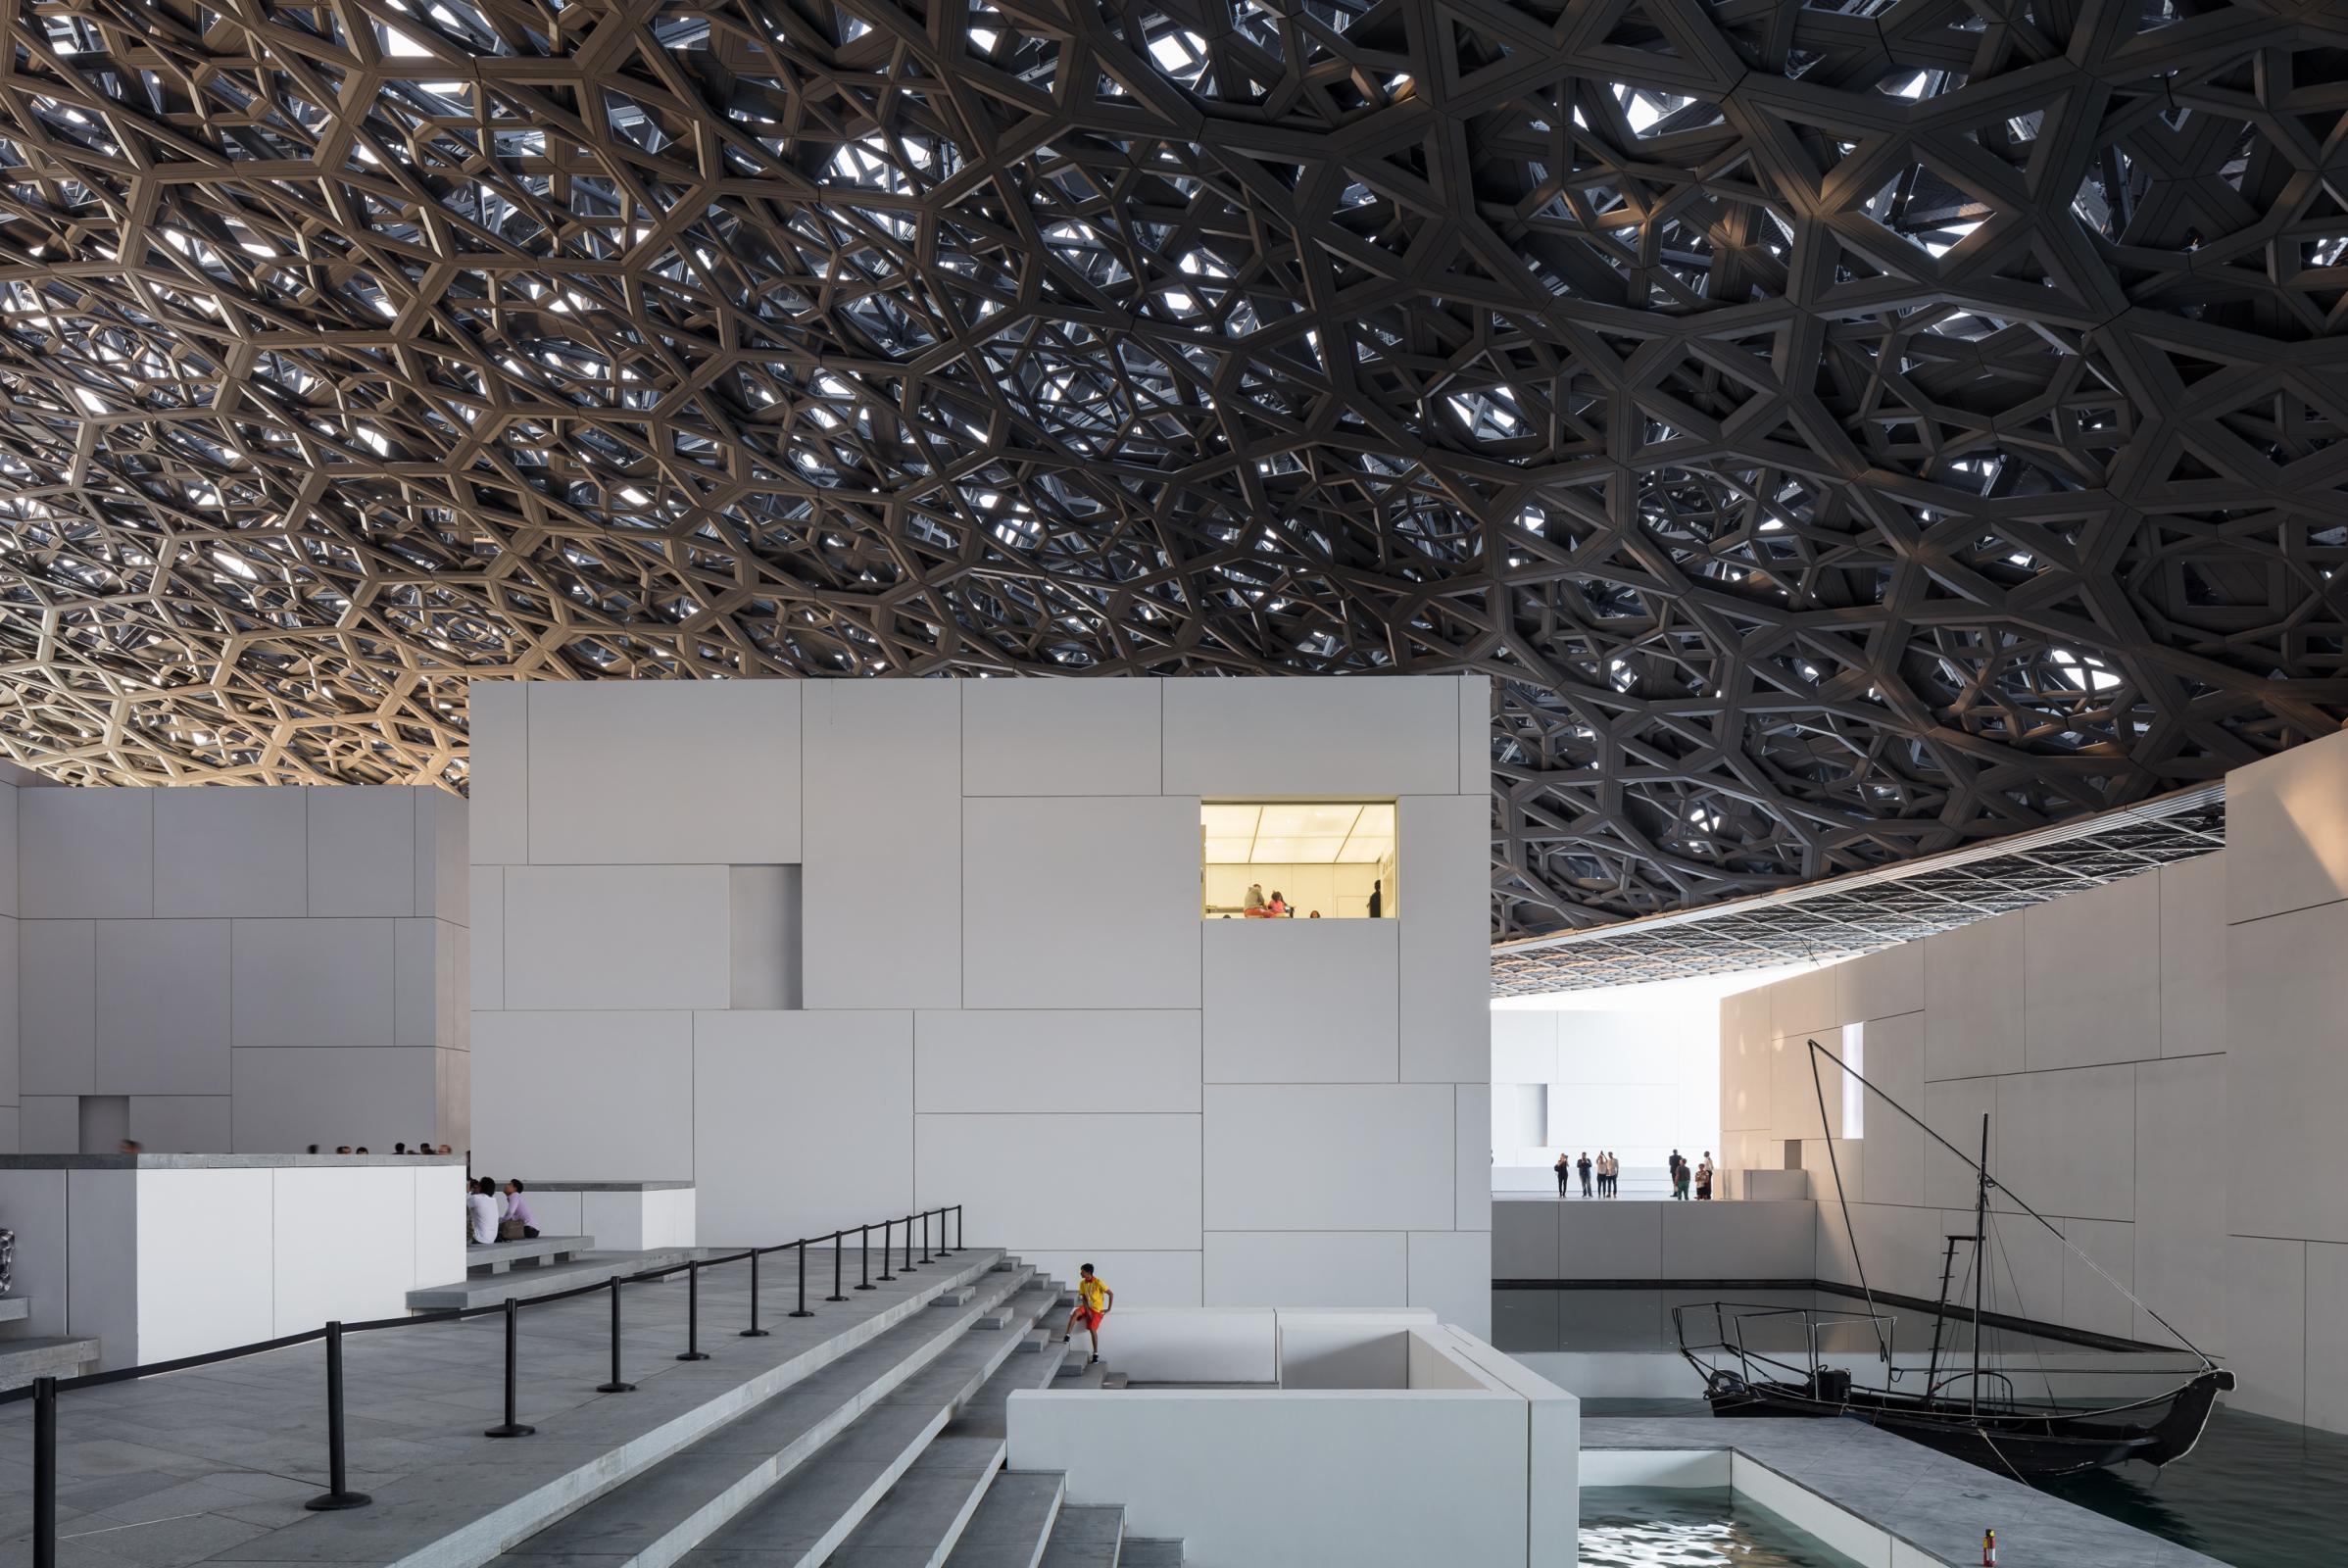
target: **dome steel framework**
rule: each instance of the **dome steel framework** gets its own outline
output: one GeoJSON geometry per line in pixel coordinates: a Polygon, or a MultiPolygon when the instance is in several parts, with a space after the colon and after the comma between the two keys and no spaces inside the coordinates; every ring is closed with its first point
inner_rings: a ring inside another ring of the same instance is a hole
{"type": "Polygon", "coordinates": [[[463,781],[465,677],[1487,671],[1494,675],[1495,934],[1552,931],[1776,890],[2151,798],[2336,726],[2347,711],[2348,12],[2319,0],[18,0],[0,107],[0,751],[61,779],[463,781]]]}

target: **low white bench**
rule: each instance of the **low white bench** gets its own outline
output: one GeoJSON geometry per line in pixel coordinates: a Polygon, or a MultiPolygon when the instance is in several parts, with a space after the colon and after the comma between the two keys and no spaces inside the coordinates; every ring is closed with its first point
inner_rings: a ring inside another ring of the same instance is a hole
{"type": "Polygon", "coordinates": [[[465,1246],[466,1272],[468,1276],[503,1273],[517,1265],[543,1267],[569,1259],[595,1248],[594,1236],[541,1236],[534,1239],[465,1246]]]}

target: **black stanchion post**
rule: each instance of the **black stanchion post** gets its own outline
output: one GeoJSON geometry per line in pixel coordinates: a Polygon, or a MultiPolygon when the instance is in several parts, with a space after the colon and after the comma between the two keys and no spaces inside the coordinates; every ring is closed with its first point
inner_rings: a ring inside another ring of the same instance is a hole
{"type": "Polygon", "coordinates": [[[869,1225],[860,1226],[860,1251],[859,1266],[860,1280],[856,1289],[859,1291],[869,1291],[877,1288],[871,1282],[869,1271],[869,1225]]]}
{"type": "Polygon", "coordinates": [[[900,1273],[908,1273],[916,1271],[913,1261],[912,1240],[913,1222],[912,1216],[907,1216],[905,1222],[904,1261],[900,1266],[900,1273]]]}
{"type": "Polygon", "coordinates": [[[884,1221],[884,1242],[881,1260],[882,1264],[882,1273],[877,1277],[880,1282],[892,1282],[897,1277],[890,1272],[891,1262],[893,1229],[894,1221],[884,1221]]]}
{"type": "Polygon", "coordinates": [[[750,1325],[739,1337],[768,1337],[768,1333],[759,1326],[758,1313],[759,1273],[758,1269],[759,1250],[753,1248],[750,1252],[751,1275],[750,1282],[750,1325]]]}
{"type": "Polygon", "coordinates": [[[942,1205],[938,1211],[938,1256],[942,1258],[950,1257],[954,1254],[948,1246],[949,1235],[946,1219],[949,1210],[942,1205]]]}
{"type": "Polygon", "coordinates": [[[921,1263],[926,1265],[932,1262],[929,1247],[930,1225],[930,1213],[926,1210],[921,1214],[922,1250],[921,1263]]]}
{"type": "Polygon", "coordinates": [[[516,1416],[518,1299],[509,1297],[504,1303],[505,1348],[504,1419],[502,1425],[486,1430],[484,1435],[491,1438],[515,1438],[533,1434],[536,1428],[518,1423],[516,1416]]]}
{"type": "Polygon", "coordinates": [[[828,1302],[845,1302],[848,1298],[842,1290],[842,1273],[844,1257],[844,1232],[835,1231],[832,1239],[834,1254],[834,1285],[833,1294],[825,1298],[828,1302]]]}
{"type": "Polygon", "coordinates": [[[675,1358],[681,1361],[697,1361],[710,1358],[707,1352],[701,1352],[698,1348],[698,1274],[700,1259],[694,1259],[688,1262],[688,1348],[675,1358]]]}
{"type": "Polygon", "coordinates": [[[33,1454],[33,1517],[32,1521],[33,1568],[57,1568],[57,1394],[55,1377],[42,1377],[34,1379],[33,1454]]]}
{"type": "Polygon", "coordinates": [[[325,1364],[329,1463],[329,1491],[306,1501],[305,1508],[315,1511],[330,1511],[360,1507],[371,1501],[369,1495],[349,1491],[347,1484],[343,1369],[343,1328],[338,1320],[325,1324],[325,1364]]]}
{"type": "Polygon", "coordinates": [[[956,1204],[954,1208],[955,1219],[955,1244],[957,1251],[966,1250],[963,1234],[963,1212],[962,1205],[956,1204]]]}
{"type": "Polygon", "coordinates": [[[598,1386],[597,1392],[604,1393],[633,1392],[636,1386],[623,1380],[621,1370],[621,1277],[615,1275],[611,1279],[610,1331],[611,1379],[604,1385],[598,1386]]]}
{"type": "Polygon", "coordinates": [[[795,1310],[789,1315],[795,1318],[810,1317],[814,1314],[806,1306],[806,1239],[797,1242],[797,1302],[795,1310]]]}

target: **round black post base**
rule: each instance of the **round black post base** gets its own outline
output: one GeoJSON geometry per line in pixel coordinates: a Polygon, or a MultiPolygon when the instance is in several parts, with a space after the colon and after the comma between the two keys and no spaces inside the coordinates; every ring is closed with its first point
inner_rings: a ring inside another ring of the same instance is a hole
{"type": "Polygon", "coordinates": [[[675,1358],[680,1361],[700,1361],[709,1359],[709,1353],[696,1350],[690,1350],[686,1352],[680,1352],[675,1358]]]}
{"type": "Polygon", "coordinates": [[[369,1494],[348,1492],[334,1493],[330,1492],[309,1499],[304,1505],[306,1509],[313,1511],[335,1511],[365,1506],[371,1502],[369,1494]]]}
{"type": "Polygon", "coordinates": [[[635,1392],[637,1386],[631,1383],[613,1381],[596,1387],[596,1392],[609,1394],[626,1392],[635,1392]]]}
{"type": "Polygon", "coordinates": [[[801,1308],[791,1312],[786,1315],[793,1318],[807,1318],[815,1315],[811,1309],[801,1308]]]}
{"type": "Polygon", "coordinates": [[[753,1328],[740,1331],[739,1336],[747,1338],[756,1337],[768,1337],[770,1332],[759,1328],[753,1328]]]}
{"type": "Polygon", "coordinates": [[[484,1437],[496,1439],[516,1438],[535,1434],[537,1429],[531,1426],[517,1423],[504,1423],[498,1426],[485,1430],[484,1437]]]}

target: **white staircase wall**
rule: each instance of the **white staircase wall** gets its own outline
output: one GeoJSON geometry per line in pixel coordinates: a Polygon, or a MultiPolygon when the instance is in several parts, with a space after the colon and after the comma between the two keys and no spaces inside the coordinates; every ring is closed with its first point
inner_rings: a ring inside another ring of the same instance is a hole
{"type": "Polygon", "coordinates": [[[1214,1292],[1235,1306],[1297,1299],[1310,1281],[1265,1267],[1255,1232],[1296,1238],[1296,1257],[1330,1259],[1329,1292],[1361,1304],[1430,1304],[1481,1331],[1490,1246],[1487,1065],[1489,681],[1449,678],[481,684],[472,693],[475,901],[476,1149],[486,1168],[562,1180],[694,1180],[705,1243],[781,1240],[911,1207],[962,1202],[968,1235],[1038,1259],[1094,1260],[1130,1299],[1197,1306],[1214,1292]],[[1200,920],[1199,798],[1316,797],[1397,801],[1398,885],[1389,920],[1230,924],[1200,920]],[[733,1009],[721,986],[730,934],[729,866],[800,864],[801,1009],[733,1009]],[[655,1073],[681,1075],[692,1115],[680,1137],[655,1073]],[[598,753],[627,751],[625,787],[607,789],[598,753]],[[634,1039],[660,1066],[614,1066],[634,1039]],[[691,718],[660,709],[691,685],[691,718]]]}

